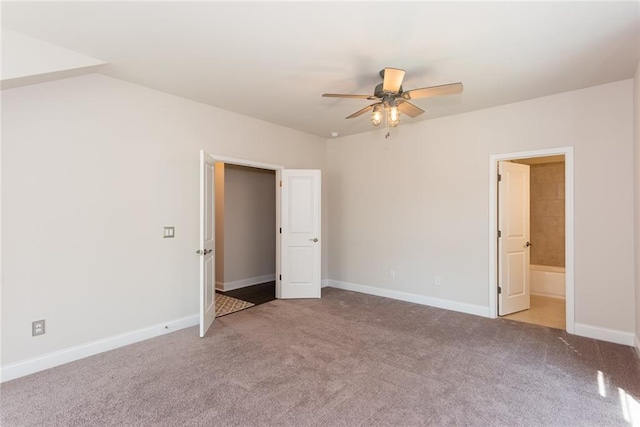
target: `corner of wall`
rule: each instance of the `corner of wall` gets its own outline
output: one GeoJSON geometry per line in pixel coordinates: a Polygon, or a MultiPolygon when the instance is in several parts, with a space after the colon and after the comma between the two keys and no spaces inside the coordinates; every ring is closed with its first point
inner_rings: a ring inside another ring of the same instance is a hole
{"type": "Polygon", "coordinates": [[[635,347],[640,357],[640,60],[636,68],[634,79],[634,186],[635,184],[634,223],[634,237],[635,285],[635,347]]]}

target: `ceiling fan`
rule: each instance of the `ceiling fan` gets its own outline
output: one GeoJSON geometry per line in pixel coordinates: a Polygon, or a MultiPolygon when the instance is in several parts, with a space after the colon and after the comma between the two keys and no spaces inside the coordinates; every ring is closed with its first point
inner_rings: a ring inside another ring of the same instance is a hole
{"type": "Polygon", "coordinates": [[[372,110],[371,123],[377,127],[384,119],[387,127],[387,133],[385,137],[389,137],[389,127],[394,127],[399,124],[400,112],[412,118],[421,115],[425,111],[407,101],[416,99],[462,93],[463,87],[461,82],[436,86],[432,86],[404,91],[402,87],[402,82],[405,74],[404,70],[388,67],[380,71],[383,82],[375,87],[373,95],[333,94],[322,94],[323,97],[362,99],[371,100],[376,102],[350,115],[346,119],[354,118],[372,110]]]}

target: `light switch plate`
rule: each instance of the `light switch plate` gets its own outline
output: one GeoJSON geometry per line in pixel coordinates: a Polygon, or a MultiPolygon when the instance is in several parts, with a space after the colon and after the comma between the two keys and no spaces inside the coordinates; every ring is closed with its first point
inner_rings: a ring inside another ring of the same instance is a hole
{"type": "Polygon", "coordinates": [[[164,227],[164,231],[163,238],[174,238],[175,236],[175,227],[171,226],[172,227],[164,227]]]}

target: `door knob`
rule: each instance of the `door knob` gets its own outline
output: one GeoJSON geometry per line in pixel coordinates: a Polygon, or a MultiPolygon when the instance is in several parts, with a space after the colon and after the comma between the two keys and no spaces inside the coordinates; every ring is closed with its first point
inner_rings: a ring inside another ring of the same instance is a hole
{"type": "Polygon", "coordinates": [[[529,247],[532,246],[532,243],[527,241],[525,245],[525,247],[529,247]]]}
{"type": "Polygon", "coordinates": [[[318,242],[318,238],[314,238],[312,239],[308,239],[313,242],[318,242]]]}

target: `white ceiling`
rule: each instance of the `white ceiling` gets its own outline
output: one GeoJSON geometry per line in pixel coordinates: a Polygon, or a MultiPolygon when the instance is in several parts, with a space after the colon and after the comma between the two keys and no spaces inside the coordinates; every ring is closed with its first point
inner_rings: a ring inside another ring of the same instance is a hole
{"type": "Polygon", "coordinates": [[[404,90],[459,81],[464,82],[464,94],[414,101],[428,112],[414,120],[403,115],[401,124],[554,94],[632,77],[640,57],[640,2],[473,2],[469,3],[397,2],[144,2],[30,2],[2,3],[2,26],[108,62],[101,72],[114,77],[326,138],[333,130],[345,135],[372,130],[367,115],[346,121],[344,117],[369,104],[366,100],[321,98],[322,92],[369,94],[380,80],[377,72],[386,66],[407,69],[404,90]]]}

